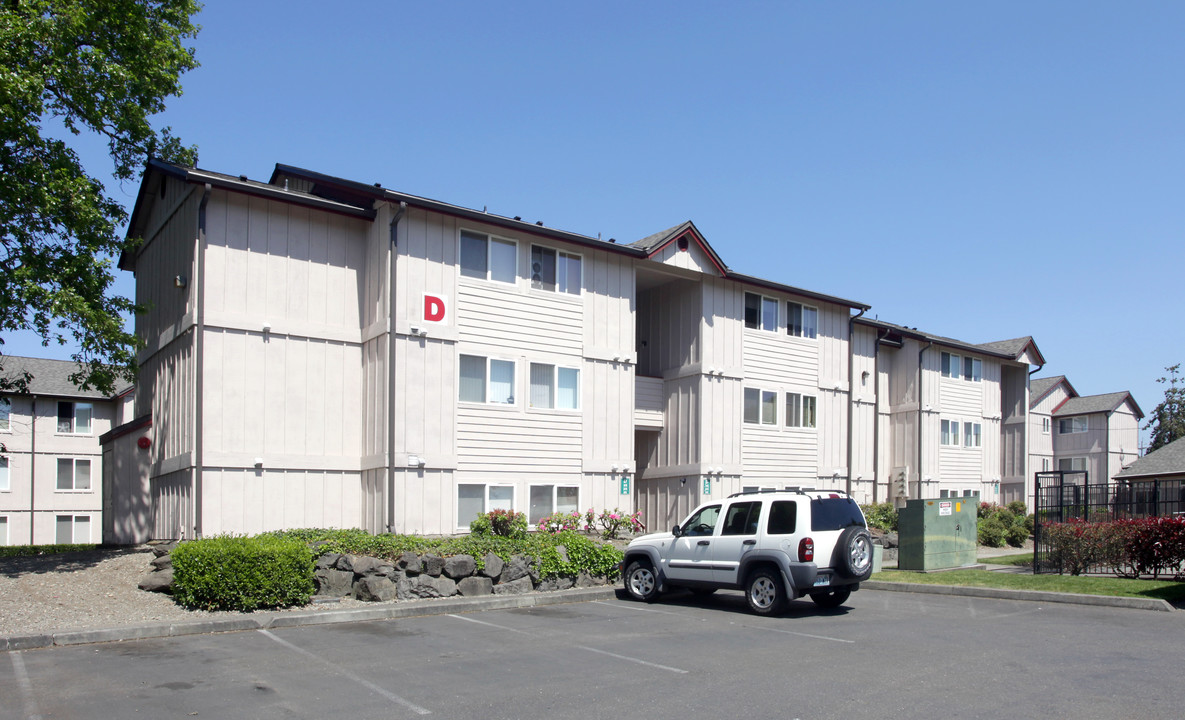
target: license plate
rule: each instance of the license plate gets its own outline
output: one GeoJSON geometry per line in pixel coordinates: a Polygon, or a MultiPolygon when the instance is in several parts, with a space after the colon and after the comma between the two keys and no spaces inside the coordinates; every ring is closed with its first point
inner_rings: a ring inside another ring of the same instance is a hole
{"type": "Polygon", "coordinates": [[[813,587],[827,586],[830,584],[828,576],[819,576],[814,580],[813,587]]]}

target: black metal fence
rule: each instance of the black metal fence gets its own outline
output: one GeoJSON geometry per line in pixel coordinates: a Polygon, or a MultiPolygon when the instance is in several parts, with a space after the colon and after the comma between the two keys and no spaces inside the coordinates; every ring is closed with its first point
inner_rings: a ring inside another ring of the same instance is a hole
{"type": "Polygon", "coordinates": [[[1113,520],[1171,516],[1185,514],[1185,480],[1125,481],[1121,480],[1092,484],[1084,471],[1051,471],[1036,473],[1035,483],[1034,562],[1033,569],[1035,573],[1059,573],[1062,569],[1053,559],[1050,546],[1043,536],[1042,525],[1078,520],[1092,522],[1103,522],[1113,520]]]}

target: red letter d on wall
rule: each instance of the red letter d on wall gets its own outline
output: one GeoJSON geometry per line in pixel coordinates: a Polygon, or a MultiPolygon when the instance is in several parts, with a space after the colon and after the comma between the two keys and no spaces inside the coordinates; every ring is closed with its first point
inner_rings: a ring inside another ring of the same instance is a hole
{"type": "Polygon", "coordinates": [[[436,323],[445,322],[447,315],[447,308],[445,298],[427,293],[423,293],[423,320],[427,322],[432,322],[436,323]]]}

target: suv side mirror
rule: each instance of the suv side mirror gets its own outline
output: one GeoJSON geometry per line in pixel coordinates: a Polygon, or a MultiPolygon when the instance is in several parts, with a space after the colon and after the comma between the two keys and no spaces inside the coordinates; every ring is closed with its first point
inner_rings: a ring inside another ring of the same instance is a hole
{"type": "Polygon", "coordinates": [[[682,528],[678,525],[674,525],[671,531],[672,535],[677,538],[682,535],[682,528]]]}

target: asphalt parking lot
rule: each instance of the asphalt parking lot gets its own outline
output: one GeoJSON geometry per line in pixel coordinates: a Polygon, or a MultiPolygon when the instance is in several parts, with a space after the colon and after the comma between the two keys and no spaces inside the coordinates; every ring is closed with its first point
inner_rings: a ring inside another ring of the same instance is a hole
{"type": "Polygon", "coordinates": [[[741,593],[722,592],[710,597],[675,596],[652,606],[619,599],[520,609],[448,614],[381,621],[168,638],[6,652],[0,663],[0,718],[406,718],[428,716],[455,718],[900,718],[1181,718],[1185,697],[1179,678],[1185,638],[1183,614],[861,590],[839,610],[818,611],[811,602],[795,602],[783,618],[759,618],[748,613],[741,593]]]}

